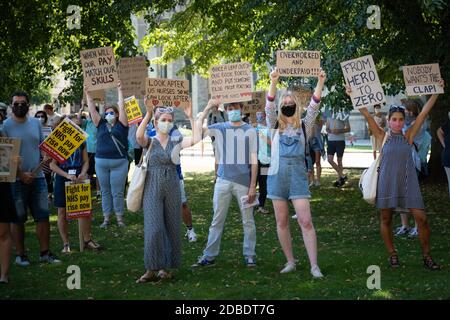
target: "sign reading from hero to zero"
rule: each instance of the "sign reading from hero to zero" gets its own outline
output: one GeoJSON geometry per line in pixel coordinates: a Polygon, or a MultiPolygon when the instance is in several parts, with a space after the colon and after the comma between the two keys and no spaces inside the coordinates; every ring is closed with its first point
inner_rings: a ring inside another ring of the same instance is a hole
{"type": "Polygon", "coordinates": [[[236,102],[240,102],[252,100],[253,77],[252,72],[252,65],[247,62],[242,62],[240,63],[236,63],[220,65],[211,67],[210,72],[211,75],[209,79],[209,89],[212,99],[218,99],[223,103],[236,102]]]}
{"type": "Polygon", "coordinates": [[[318,77],[320,70],[320,51],[299,51],[285,50],[281,50],[277,52],[276,66],[280,76],[301,77],[318,77]]]}
{"type": "Polygon", "coordinates": [[[119,74],[119,78],[121,81],[123,95],[126,97],[132,96],[141,97],[145,96],[146,84],[146,79],[148,76],[148,69],[146,63],[145,57],[141,56],[135,56],[137,57],[123,58],[119,59],[119,66],[118,70],[119,74]]]}
{"type": "Polygon", "coordinates": [[[354,108],[358,109],[362,107],[372,106],[377,104],[381,104],[385,102],[385,97],[384,92],[381,86],[373,59],[371,55],[367,55],[359,58],[343,62],[341,62],[341,68],[343,72],[346,85],[349,85],[352,89],[351,98],[354,108]]]}
{"type": "Polygon", "coordinates": [[[419,65],[403,66],[403,74],[406,87],[406,94],[409,96],[423,95],[442,94],[444,93],[444,89],[439,85],[439,81],[441,78],[439,64],[435,63],[436,64],[425,64],[419,65]]]}
{"type": "Polygon", "coordinates": [[[84,84],[88,87],[88,91],[92,91],[116,87],[118,78],[116,63],[112,47],[103,47],[101,48],[89,49],[80,51],[80,54],[84,77],[84,84]]]}
{"type": "Polygon", "coordinates": [[[176,107],[188,107],[190,99],[189,94],[189,81],[187,80],[170,79],[158,78],[147,78],[146,85],[147,105],[155,107],[169,106],[176,107]]]}

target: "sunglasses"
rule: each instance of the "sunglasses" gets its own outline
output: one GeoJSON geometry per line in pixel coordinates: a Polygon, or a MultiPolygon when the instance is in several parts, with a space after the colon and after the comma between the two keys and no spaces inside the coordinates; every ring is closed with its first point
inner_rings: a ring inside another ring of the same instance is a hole
{"type": "Polygon", "coordinates": [[[405,111],[405,107],[404,106],[392,105],[391,105],[389,109],[389,112],[393,112],[397,111],[399,112],[403,112],[405,111]]]}
{"type": "Polygon", "coordinates": [[[112,111],[108,112],[106,112],[105,115],[114,115],[116,114],[112,111]]]}
{"type": "Polygon", "coordinates": [[[13,103],[13,107],[25,107],[29,105],[28,103],[24,102],[19,103],[15,102],[17,103],[13,103]]]}
{"type": "Polygon", "coordinates": [[[158,107],[156,110],[157,112],[162,113],[173,113],[174,111],[175,110],[171,107],[158,107]]]}

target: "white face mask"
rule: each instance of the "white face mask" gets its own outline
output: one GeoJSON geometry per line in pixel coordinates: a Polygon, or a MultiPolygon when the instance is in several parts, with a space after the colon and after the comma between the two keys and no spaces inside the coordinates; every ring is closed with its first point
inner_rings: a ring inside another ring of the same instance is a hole
{"type": "Polygon", "coordinates": [[[111,124],[111,125],[115,123],[116,119],[114,115],[110,114],[107,114],[105,117],[106,121],[110,124],[111,124]]]}
{"type": "Polygon", "coordinates": [[[171,131],[173,127],[173,123],[171,122],[165,121],[167,122],[158,122],[157,126],[159,131],[163,133],[163,134],[167,134],[171,131]]]}

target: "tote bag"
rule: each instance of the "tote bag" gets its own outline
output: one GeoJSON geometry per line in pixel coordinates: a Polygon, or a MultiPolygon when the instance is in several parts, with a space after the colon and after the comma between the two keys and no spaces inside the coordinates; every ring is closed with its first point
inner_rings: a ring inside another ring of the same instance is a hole
{"type": "MultiPolygon", "coordinates": [[[[377,191],[378,174],[378,170],[382,156],[381,152],[377,159],[373,161],[369,168],[364,170],[360,178],[359,187],[363,195],[363,199],[370,204],[375,204],[377,191]]],[[[388,137],[388,133],[386,131],[383,141],[382,145],[380,150],[381,150],[388,137]]]]}
{"type": "Polygon", "coordinates": [[[132,212],[136,212],[142,208],[143,194],[144,189],[145,181],[147,174],[148,159],[150,155],[151,148],[153,143],[151,142],[149,147],[143,158],[140,163],[136,166],[131,180],[128,189],[126,199],[127,209],[132,212]]]}

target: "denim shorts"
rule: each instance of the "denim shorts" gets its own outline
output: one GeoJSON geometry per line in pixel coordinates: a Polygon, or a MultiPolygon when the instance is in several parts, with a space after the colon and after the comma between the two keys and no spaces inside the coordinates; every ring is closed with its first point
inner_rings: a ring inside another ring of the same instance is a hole
{"type": "Polygon", "coordinates": [[[307,171],[306,170],[303,158],[285,158],[281,157],[280,160],[278,173],[274,175],[269,175],[267,181],[267,198],[274,200],[284,200],[305,199],[309,199],[311,196],[309,191],[307,171]]]}
{"type": "Polygon", "coordinates": [[[11,184],[12,195],[14,200],[17,214],[16,218],[13,223],[24,224],[27,220],[27,210],[30,209],[30,210],[35,222],[44,222],[49,221],[49,217],[50,213],[48,203],[48,197],[47,184],[45,178],[35,178],[31,184],[25,184],[21,181],[17,181],[11,184]]]}

